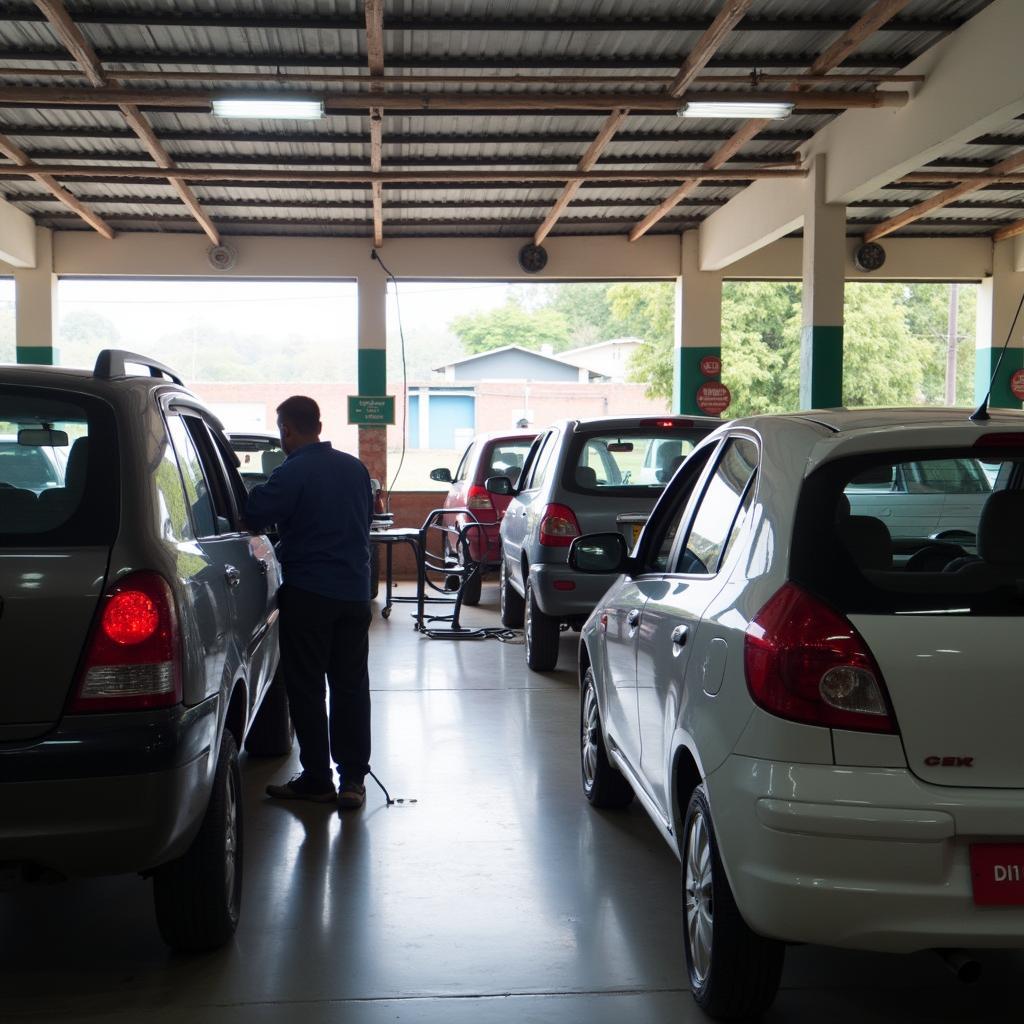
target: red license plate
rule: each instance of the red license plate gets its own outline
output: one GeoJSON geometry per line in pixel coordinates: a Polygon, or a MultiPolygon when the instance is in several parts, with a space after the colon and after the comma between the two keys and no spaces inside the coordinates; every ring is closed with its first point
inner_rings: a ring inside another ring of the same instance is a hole
{"type": "Polygon", "coordinates": [[[983,844],[970,846],[970,857],[974,902],[980,906],[1009,906],[1024,905],[1024,844],[983,844]]]}

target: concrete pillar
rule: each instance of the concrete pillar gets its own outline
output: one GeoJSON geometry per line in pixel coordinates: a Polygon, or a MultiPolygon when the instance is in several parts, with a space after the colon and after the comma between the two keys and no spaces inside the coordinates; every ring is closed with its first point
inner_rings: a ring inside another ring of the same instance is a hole
{"type": "Polygon", "coordinates": [[[843,399],[843,332],[846,243],[845,206],[825,202],[825,155],[817,155],[811,162],[806,185],[802,270],[803,278],[803,323],[801,345],[800,408],[823,408],[841,406],[843,399]]]}
{"type": "Polygon", "coordinates": [[[720,381],[721,345],[722,279],[721,272],[700,271],[698,230],[689,230],[682,234],[681,274],[676,283],[676,300],[673,396],[672,409],[679,414],[696,415],[702,412],[697,403],[697,391],[706,381],[720,381]]]}
{"type": "MultiPolygon", "coordinates": [[[[375,263],[357,281],[358,297],[358,395],[363,396],[385,396],[386,390],[387,277],[375,263]]],[[[359,457],[366,466],[371,476],[379,479],[385,488],[391,483],[387,478],[387,430],[385,426],[360,427],[358,431],[359,441],[359,457]]],[[[400,411],[396,418],[401,423],[400,411]]]]}
{"type": "MultiPolygon", "coordinates": [[[[1024,268],[1018,260],[1022,253],[1018,238],[995,243],[993,249],[993,274],[983,279],[979,287],[977,310],[975,395],[978,405],[985,396],[1024,292],[1024,268]]],[[[1024,366],[1024,311],[1021,313],[993,384],[990,407],[1021,409],[1021,402],[1010,391],[1010,377],[1024,366]]]]}
{"type": "Polygon", "coordinates": [[[41,365],[52,365],[56,363],[57,299],[57,279],[53,271],[52,230],[36,228],[36,267],[14,268],[15,289],[16,349],[18,362],[41,365]]]}

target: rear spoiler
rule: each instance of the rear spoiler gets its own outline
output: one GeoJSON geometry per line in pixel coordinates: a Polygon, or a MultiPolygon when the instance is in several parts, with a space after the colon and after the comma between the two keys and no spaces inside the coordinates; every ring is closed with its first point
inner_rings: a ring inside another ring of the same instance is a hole
{"type": "Polygon", "coordinates": [[[94,378],[108,380],[127,377],[126,365],[133,364],[147,368],[151,377],[165,376],[176,384],[184,386],[182,378],[169,367],[149,357],[123,350],[107,349],[100,352],[97,358],[93,373],[94,378]]]}

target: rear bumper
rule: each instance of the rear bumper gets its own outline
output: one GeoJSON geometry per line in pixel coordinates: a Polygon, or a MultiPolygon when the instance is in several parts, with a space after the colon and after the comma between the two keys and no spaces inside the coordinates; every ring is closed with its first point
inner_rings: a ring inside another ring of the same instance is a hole
{"type": "Polygon", "coordinates": [[[539,564],[530,565],[529,575],[539,609],[546,615],[563,619],[588,616],[619,577],[615,574],[601,575],[577,573],[566,564],[539,564]]]}
{"type": "Polygon", "coordinates": [[[0,864],[32,873],[41,869],[64,876],[97,875],[144,871],[181,855],[200,825],[208,801],[215,759],[218,699],[214,697],[192,708],[179,707],[157,712],[69,717],[49,736],[31,743],[0,747],[0,864]]]}
{"type": "Polygon", "coordinates": [[[726,871],[744,920],[758,933],[786,940],[901,953],[936,947],[1024,947],[1024,907],[976,907],[973,901],[969,846],[975,842],[1024,842],[1024,790],[957,790],[923,784],[907,770],[784,764],[732,755],[707,781],[715,828],[726,871]]]}

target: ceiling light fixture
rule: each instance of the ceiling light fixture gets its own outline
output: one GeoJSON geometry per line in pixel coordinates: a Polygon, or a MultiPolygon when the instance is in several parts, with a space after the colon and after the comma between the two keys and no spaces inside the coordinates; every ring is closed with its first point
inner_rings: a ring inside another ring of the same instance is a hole
{"type": "Polygon", "coordinates": [[[253,98],[233,98],[213,99],[212,104],[212,111],[215,116],[229,118],[312,120],[324,118],[324,104],[322,100],[306,99],[251,97],[253,98]]]}
{"type": "Polygon", "coordinates": [[[684,103],[677,112],[678,117],[697,118],[730,118],[783,119],[790,116],[794,109],[794,104],[790,102],[748,101],[701,101],[684,103]]]}

